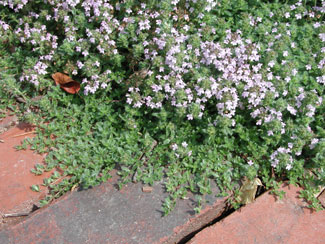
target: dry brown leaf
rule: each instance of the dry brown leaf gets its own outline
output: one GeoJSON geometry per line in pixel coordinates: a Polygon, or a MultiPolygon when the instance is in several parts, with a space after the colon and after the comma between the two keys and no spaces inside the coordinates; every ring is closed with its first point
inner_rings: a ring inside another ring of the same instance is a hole
{"type": "Polygon", "coordinates": [[[78,92],[80,89],[80,83],[77,82],[72,79],[72,78],[65,74],[60,72],[56,72],[56,73],[52,75],[52,77],[57,85],[60,85],[61,88],[67,92],[73,94],[78,93],[78,92]]]}
{"type": "Polygon", "coordinates": [[[239,198],[239,202],[242,204],[246,204],[251,203],[255,200],[255,196],[257,191],[257,187],[262,185],[262,183],[259,178],[256,178],[252,180],[245,178],[242,185],[239,190],[240,192],[239,198]]]}
{"type": "Polygon", "coordinates": [[[77,188],[78,184],[76,184],[72,186],[71,191],[72,192],[77,188]]]}
{"type": "Polygon", "coordinates": [[[57,72],[56,73],[52,75],[52,77],[57,85],[59,84],[60,85],[68,83],[73,81],[73,79],[67,75],[63,73],[57,72]]]}

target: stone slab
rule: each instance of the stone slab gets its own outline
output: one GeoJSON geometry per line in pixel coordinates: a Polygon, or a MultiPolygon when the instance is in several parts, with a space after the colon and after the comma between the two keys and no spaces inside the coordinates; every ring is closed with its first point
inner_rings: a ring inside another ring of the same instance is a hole
{"type": "Polygon", "coordinates": [[[192,197],[186,200],[179,200],[174,210],[167,216],[163,217],[162,206],[163,201],[167,195],[161,182],[157,182],[149,194],[142,191],[143,184],[137,183],[131,183],[125,186],[122,190],[118,190],[116,184],[118,178],[114,177],[108,181],[91,189],[71,192],[46,208],[37,211],[20,223],[0,231],[0,243],[17,243],[21,244],[34,243],[79,243],[93,243],[130,244],[177,243],[185,236],[207,224],[223,212],[225,205],[225,198],[214,197],[218,190],[214,188],[215,193],[206,198],[206,204],[200,214],[196,215],[193,209],[195,205],[192,197]]]}

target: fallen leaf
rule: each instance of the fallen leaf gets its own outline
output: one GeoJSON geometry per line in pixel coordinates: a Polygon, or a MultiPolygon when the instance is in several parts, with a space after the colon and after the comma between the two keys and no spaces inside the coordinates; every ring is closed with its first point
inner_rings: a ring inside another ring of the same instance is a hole
{"type": "Polygon", "coordinates": [[[76,184],[72,186],[71,191],[72,192],[77,188],[78,184],[76,184]]]}
{"type": "Polygon", "coordinates": [[[60,72],[56,72],[56,73],[52,75],[53,80],[55,81],[56,85],[60,85],[61,88],[67,92],[71,94],[73,94],[78,93],[78,92],[80,89],[80,83],[73,80],[72,78],[65,74],[60,72]]]}
{"type": "Polygon", "coordinates": [[[255,178],[252,180],[245,178],[239,190],[240,192],[239,198],[239,202],[242,204],[246,204],[251,203],[254,201],[257,190],[257,187],[262,185],[262,183],[259,178],[255,178]]]}
{"type": "Polygon", "coordinates": [[[52,77],[54,80],[56,84],[60,84],[60,85],[68,83],[72,81],[73,81],[73,79],[67,75],[63,73],[57,72],[53,74],[52,77]]]}

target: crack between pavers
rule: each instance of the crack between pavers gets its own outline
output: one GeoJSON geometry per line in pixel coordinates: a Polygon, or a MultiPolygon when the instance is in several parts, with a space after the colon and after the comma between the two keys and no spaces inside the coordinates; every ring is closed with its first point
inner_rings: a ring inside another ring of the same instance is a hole
{"type": "Polygon", "coordinates": [[[196,230],[185,236],[176,244],[185,244],[189,242],[195,235],[203,230],[208,227],[211,226],[225,218],[231,214],[235,211],[236,211],[234,208],[227,206],[226,207],[219,217],[216,218],[203,226],[197,230],[196,230]]]}
{"type": "MultiPolygon", "coordinates": [[[[198,229],[190,233],[182,238],[179,242],[175,243],[176,244],[185,244],[191,241],[195,236],[197,234],[206,228],[207,228],[226,218],[230,215],[236,211],[236,209],[231,206],[227,203],[222,213],[216,218],[198,229]]],[[[266,192],[266,189],[264,187],[260,187],[257,192],[255,198],[255,199],[262,195],[266,192]]],[[[238,210],[245,205],[244,205],[237,209],[238,210]]]]}

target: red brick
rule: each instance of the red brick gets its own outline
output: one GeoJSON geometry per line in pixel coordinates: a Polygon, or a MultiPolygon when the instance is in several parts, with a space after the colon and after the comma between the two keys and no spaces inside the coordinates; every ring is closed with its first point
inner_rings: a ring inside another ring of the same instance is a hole
{"type": "Polygon", "coordinates": [[[230,244],[234,243],[247,244],[255,243],[272,244],[277,244],[281,243],[290,244],[304,243],[315,244],[323,244],[325,239],[325,211],[316,212],[306,208],[306,204],[303,200],[299,198],[300,187],[291,186],[284,186],[282,190],[286,191],[286,196],[281,201],[272,195],[266,193],[259,197],[255,202],[244,207],[229,216],[223,220],[205,229],[197,234],[189,243],[192,244],[214,244],[225,243],[230,244]]]}
{"type": "Polygon", "coordinates": [[[9,213],[26,212],[30,211],[34,203],[38,202],[40,198],[45,197],[45,188],[41,188],[41,193],[34,192],[29,188],[35,184],[42,184],[44,178],[49,177],[51,173],[47,172],[40,176],[36,176],[30,172],[36,163],[44,163],[44,155],[40,155],[31,150],[22,150],[18,151],[15,146],[20,145],[22,140],[26,138],[32,138],[33,134],[20,135],[33,130],[33,127],[22,123],[1,134],[0,135],[0,139],[4,141],[0,145],[0,211],[2,214],[9,213]]]}

